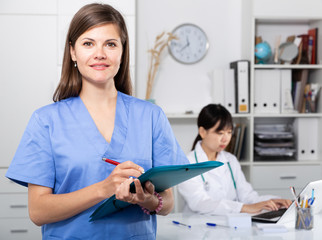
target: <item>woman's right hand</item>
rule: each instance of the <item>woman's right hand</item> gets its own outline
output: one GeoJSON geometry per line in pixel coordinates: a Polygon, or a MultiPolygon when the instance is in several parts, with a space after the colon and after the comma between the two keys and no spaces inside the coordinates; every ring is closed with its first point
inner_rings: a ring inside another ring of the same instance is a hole
{"type": "Polygon", "coordinates": [[[127,161],[116,166],[110,175],[102,181],[72,192],[60,194],[53,194],[53,190],[51,188],[28,183],[28,205],[30,218],[35,224],[39,226],[50,223],[61,221],[72,217],[102,201],[112,196],[120,185],[132,176],[135,177],[139,177],[145,169],[130,161],[127,161]]]}
{"type": "Polygon", "coordinates": [[[104,187],[106,192],[106,196],[111,196],[116,193],[115,192],[118,187],[126,180],[132,177],[138,178],[144,171],[144,169],[140,166],[130,161],[126,161],[116,166],[109,176],[103,181],[104,183],[104,187]]]}
{"type": "Polygon", "coordinates": [[[291,202],[290,200],[282,199],[273,199],[265,201],[264,201],[253,204],[244,204],[241,210],[241,212],[250,213],[258,213],[262,211],[263,210],[276,211],[283,206],[283,207],[287,207],[289,206],[291,202]]]}

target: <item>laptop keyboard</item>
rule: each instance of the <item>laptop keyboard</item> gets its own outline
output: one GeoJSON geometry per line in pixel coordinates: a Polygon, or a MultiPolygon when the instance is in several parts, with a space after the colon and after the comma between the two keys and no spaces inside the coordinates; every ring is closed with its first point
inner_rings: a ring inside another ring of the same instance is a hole
{"type": "Polygon", "coordinates": [[[282,208],[276,211],[272,211],[264,213],[259,214],[254,216],[254,217],[259,218],[271,219],[274,218],[279,217],[283,215],[287,209],[286,208],[282,208]]]}

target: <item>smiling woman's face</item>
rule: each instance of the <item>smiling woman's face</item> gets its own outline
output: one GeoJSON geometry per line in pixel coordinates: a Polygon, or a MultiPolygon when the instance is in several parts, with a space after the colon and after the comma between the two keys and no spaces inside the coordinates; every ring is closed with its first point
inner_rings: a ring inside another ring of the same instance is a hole
{"type": "Polygon", "coordinates": [[[121,63],[122,51],[122,44],[118,29],[118,28],[115,24],[109,23],[92,28],[82,34],[77,40],[74,47],[71,47],[71,56],[73,61],[78,63],[77,64],[78,69],[82,76],[82,81],[88,81],[95,84],[104,84],[111,81],[114,81],[114,77],[118,71],[121,63]]]}

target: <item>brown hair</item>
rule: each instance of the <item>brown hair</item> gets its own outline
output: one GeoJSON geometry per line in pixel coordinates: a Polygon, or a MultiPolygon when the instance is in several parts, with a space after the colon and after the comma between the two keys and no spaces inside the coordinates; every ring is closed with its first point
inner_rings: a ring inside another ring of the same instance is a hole
{"type": "Polygon", "coordinates": [[[70,47],[74,47],[77,39],[85,32],[91,28],[109,23],[115,24],[118,28],[123,48],[120,68],[114,79],[116,89],[121,92],[130,95],[132,94],[132,88],[129,67],[129,42],[127,28],[123,17],[118,11],[109,5],[94,3],[83,6],[74,16],[70,24],[66,39],[62,68],[61,78],[58,86],[53,96],[53,100],[56,102],[66,98],[78,96],[82,88],[82,77],[77,68],[75,67],[70,54],[70,47]]]}
{"type": "MultiPolygon", "coordinates": [[[[206,130],[207,130],[213,127],[219,122],[220,122],[218,128],[216,129],[216,133],[224,129],[228,128],[233,129],[233,120],[231,115],[227,109],[226,108],[219,104],[208,104],[207,106],[203,107],[203,108],[199,114],[197,122],[198,128],[202,127],[206,130]]],[[[202,140],[200,134],[198,134],[192,146],[192,150],[194,150],[196,145],[199,140],[202,140]]]]}

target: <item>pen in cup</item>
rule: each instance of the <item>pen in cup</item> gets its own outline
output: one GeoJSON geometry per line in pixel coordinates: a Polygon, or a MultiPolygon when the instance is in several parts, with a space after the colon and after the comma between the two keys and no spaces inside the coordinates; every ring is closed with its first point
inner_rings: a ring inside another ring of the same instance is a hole
{"type": "Polygon", "coordinates": [[[312,189],[311,198],[309,200],[309,205],[311,206],[313,203],[315,198],[314,197],[314,189],[312,189]]]}
{"type": "Polygon", "coordinates": [[[298,220],[297,218],[298,222],[297,220],[298,224],[300,222],[304,225],[305,225],[304,220],[304,218],[302,212],[300,211],[301,207],[298,201],[298,199],[295,192],[295,188],[291,186],[290,188],[291,190],[292,195],[293,195],[296,207],[296,211],[298,215],[298,220]]]}
{"type": "Polygon", "coordinates": [[[292,195],[293,195],[295,201],[295,205],[298,207],[300,207],[300,205],[296,196],[295,190],[294,187],[290,187],[292,195]]]}

